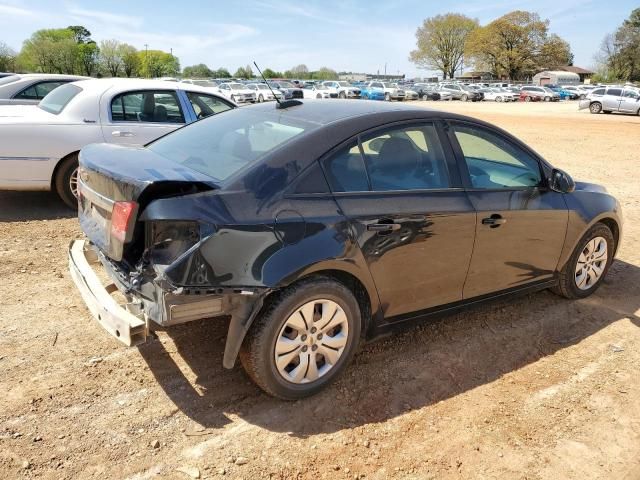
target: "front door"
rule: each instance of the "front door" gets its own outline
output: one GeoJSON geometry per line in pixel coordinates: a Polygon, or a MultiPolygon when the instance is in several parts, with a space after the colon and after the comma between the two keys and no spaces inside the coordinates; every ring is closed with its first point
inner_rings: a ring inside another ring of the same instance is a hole
{"type": "Polygon", "coordinates": [[[144,145],[159,137],[176,129],[185,124],[185,115],[176,91],[170,90],[144,90],[121,93],[112,98],[104,98],[101,102],[101,112],[104,116],[102,123],[103,136],[106,142],[130,145],[144,145]]]}
{"type": "Polygon", "coordinates": [[[568,211],[562,194],[554,192],[547,188],[540,162],[534,155],[497,132],[476,124],[451,121],[450,139],[462,160],[463,180],[467,185],[467,194],[477,213],[475,243],[470,266],[464,289],[464,299],[518,287],[528,283],[553,279],[564,242],[568,219],[568,211]]]}
{"type": "Polygon", "coordinates": [[[473,245],[475,225],[475,213],[461,185],[453,156],[445,154],[436,125],[430,123],[404,124],[362,135],[323,162],[324,167],[338,205],[346,217],[350,219],[353,232],[368,265],[378,291],[385,317],[390,318],[460,300],[473,245]]]}

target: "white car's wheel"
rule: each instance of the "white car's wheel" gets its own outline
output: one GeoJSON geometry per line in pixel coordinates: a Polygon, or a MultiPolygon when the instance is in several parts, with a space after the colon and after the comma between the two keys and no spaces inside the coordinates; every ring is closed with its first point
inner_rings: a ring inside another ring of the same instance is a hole
{"type": "Polygon", "coordinates": [[[264,102],[264,98],[262,94],[261,93],[258,97],[258,102],[260,103],[264,102]]]}
{"type": "Polygon", "coordinates": [[[69,156],[61,162],[56,171],[54,182],[56,192],[66,205],[73,209],[77,209],[78,201],[78,155],[76,153],[69,156]]]}

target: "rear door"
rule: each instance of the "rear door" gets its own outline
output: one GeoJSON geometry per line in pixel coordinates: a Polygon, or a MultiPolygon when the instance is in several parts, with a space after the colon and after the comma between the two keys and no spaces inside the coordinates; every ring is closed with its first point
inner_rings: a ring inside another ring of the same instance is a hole
{"type": "Polygon", "coordinates": [[[175,90],[155,90],[140,90],[124,92],[114,96],[105,95],[101,101],[102,128],[104,137],[106,142],[130,145],[143,145],[157,138],[178,128],[186,123],[185,110],[175,90]]]}
{"type": "Polygon", "coordinates": [[[564,242],[568,219],[568,211],[562,194],[550,190],[547,186],[543,167],[535,155],[497,131],[471,122],[451,121],[449,136],[460,160],[462,179],[466,186],[469,198],[477,213],[475,244],[464,291],[464,299],[522,286],[528,283],[553,279],[564,242]]]}
{"type": "Polygon", "coordinates": [[[434,122],[405,123],[367,133],[353,139],[323,161],[323,166],[338,205],[346,217],[350,219],[354,234],[368,265],[378,291],[385,317],[400,320],[410,313],[461,300],[464,282],[472,250],[475,226],[475,213],[461,185],[453,157],[443,144],[439,127],[434,122]]]}
{"type": "Polygon", "coordinates": [[[619,108],[620,112],[631,113],[638,113],[640,106],[640,96],[636,90],[625,88],[622,94],[621,102],[619,108]]]}
{"type": "Polygon", "coordinates": [[[622,98],[622,88],[608,88],[603,98],[603,110],[608,111],[619,111],[622,98]]]}

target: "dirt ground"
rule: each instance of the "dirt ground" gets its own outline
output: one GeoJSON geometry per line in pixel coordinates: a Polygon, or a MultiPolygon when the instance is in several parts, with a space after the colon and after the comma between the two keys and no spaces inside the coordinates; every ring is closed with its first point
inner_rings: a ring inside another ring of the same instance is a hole
{"type": "Polygon", "coordinates": [[[640,117],[578,113],[576,103],[546,104],[448,103],[423,103],[491,121],[522,138],[555,165],[572,173],[575,178],[603,184],[621,200],[626,221],[622,246],[603,287],[592,298],[570,302],[546,291],[446,318],[362,348],[344,376],[324,393],[304,401],[285,403],[266,396],[251,383],[239,365],[231,371],[221,368],[226,325],[224,321],[201,322],[158,334],[158,339],[138,348],[124,348],[90,317],[68,274],[66,250],[70,240],[81,235],[78,225],[53,194],[0,192],[0,478],[85,479],[293,478],[384,479],[640,479],[640,186],[640,117]]]}

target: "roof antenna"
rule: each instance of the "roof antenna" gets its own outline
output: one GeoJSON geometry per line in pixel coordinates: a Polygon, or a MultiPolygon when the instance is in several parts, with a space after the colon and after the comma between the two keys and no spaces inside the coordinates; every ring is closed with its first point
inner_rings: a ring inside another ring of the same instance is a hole
{"type": "Polygon", "coordinates": [[[277,103],[276,108],[279,109],[285,109],[289,107],[301,105],[304,103],[295,99],[290,100],[280,101],[274,92],[255,61],[254,60],[254,64],[261,76],[267,86],[273,95],[277,103]]]}

